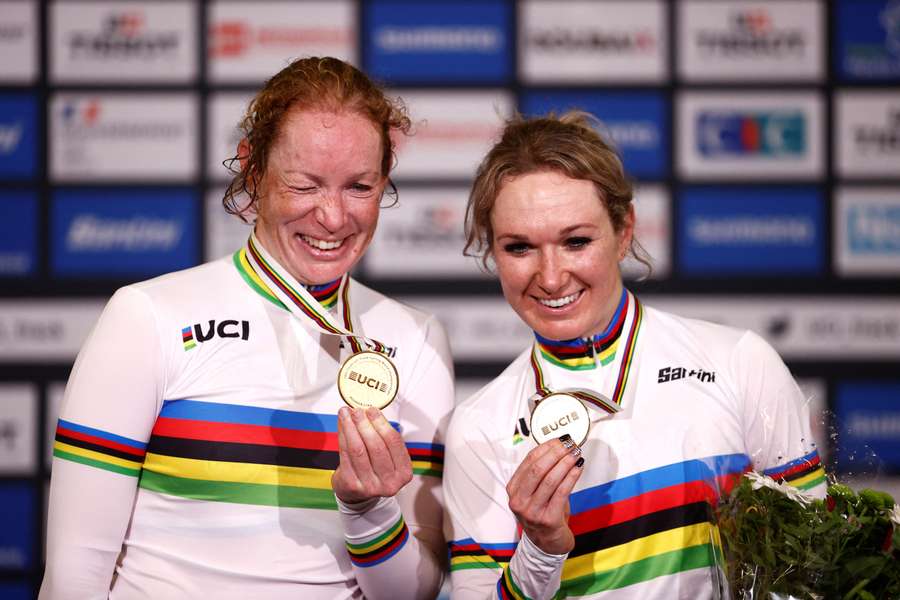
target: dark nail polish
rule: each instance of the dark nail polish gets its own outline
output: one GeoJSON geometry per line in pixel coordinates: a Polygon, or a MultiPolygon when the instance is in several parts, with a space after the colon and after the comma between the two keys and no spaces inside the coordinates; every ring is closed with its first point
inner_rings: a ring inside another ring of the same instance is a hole
{"type": "Polygon", "coordinates": [[[559,440],[564,443],[565,443],[572,440],[571,436],[568,434],[563,434],[563,435],[559,437],[559,440]]]}
{"type": "Polygon", "coordinates": [[[585,462],[584,457],[579,457],[575,464],[576,467],[581,468],[585,462]]]}

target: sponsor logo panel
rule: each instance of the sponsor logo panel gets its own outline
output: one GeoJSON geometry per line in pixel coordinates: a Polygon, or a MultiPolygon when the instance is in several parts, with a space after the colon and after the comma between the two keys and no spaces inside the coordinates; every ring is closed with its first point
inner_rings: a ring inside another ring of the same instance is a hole
{"type": "Polygon", "coordinates": [[[38,213],[37,198],[34,192],[22,191],[2,191],[0,195],[0,202],[4,217],[0,222],[0,277],[17,276],[30,276],[35,274],[37,269],[38,235],[38,213]]]}
{"type": "Polygon", "coordinates": [[[49,14],[50,56],[50,78],[58,83],[93,82],[187,82],[196,77],[197,69],[196,51],[197,37],[196,11],[193,3],[183,1],[114,3],[93,1],[51,2],[49,14]]]}
{"type": "Polygon", "coordinates": [[[836,457],[839,470],[852,472],[856,474],[874,474],[885,468],[895,471],[900,469],[900,381],[846,381],[837,383],[835,395],[835,411],[839,434],[836,457]]]}
{"type": "Polygon", "coordinates": [[[45,426],[45,442],[43,459],[47,469],[51,468],[53,455],[53,446],[55,439],[55,434],[65,390],[65,382],[52,382],[47,387],[47,404],[45,426]]]}
{"type": "Polygon", "coordinates": [[[18,179],[31,178],[36,175],[37,163],[37,107],[36,98],[32,95],[16,94],[0,95],[0,177],[18,179]]]}
{"type": "Polygon", "coordinates": [[[38,74],[38,35],[37,2],[28,1],[26,2],[3,2],[0,6],[0,55],[3,59],[0,63],[0,82],[27,84],[34,82],[38,74]]]}
{"type": "Polygon", "coordinates": [[[669,154],[669,143],[670,129],[667,100],[659,93],[651,92],[617,93],[591,92],[546,92],[530,91],[523,94],[521,108],[524,113],[531,115],[542,115],[551,111],[560,112],[571,109],[580,109],[591,113],[601,121],[600,130],[615,146],[622,158],[626,170],[630,175],[646,178],[662,178],[668,175],[670,161],[669,154]]]}
{"type": "Polygon", "coordinates": [[[835,100],[837,121],[835,128],[835,168],[841,177],[873,176],[897,177],[900,172],[900,93],[845,91],[837,92],[835,100]]]}
{"type": "MultiPolygon", "coordinates": [[[[236,156],[238,145],[243,136],[240,126],[242,120],[253,95],[249,93],[241,93],[221,92],[211,94],[208,100],[207,109],[209,124],[207,146],[208,161],[207,166],[207,177],[216,181],[230,181],[233,175],[227,166],[227,161],[236,156]]],[[[239,170],[240,164],[236,163],[231,166],[235,170],[239,170]]]]}
{"type": "Polygon", "coordinates": [[[72,362],[100,314],[104,304],[104,300],[72,300],[66,301],[34,299],[0,300],[0,362],[13,363],[72,362]]]}
{"type": "MultiPolygon", "coordinates": [[[[252,224],[246,223],[236,216],[226,212],[222,204],[223,190],[217,188],[208,190],[205,201],[206,222],[205,251],[205,260],[212,260],[231,255],[245,244],[252,230],[252,224]]],[[[384,212],[380,218],[384,219],[384,212]]],[[[372,252],[371,248],[367,251],[372,252]]]]}
{"type": "Polygon", "coordinates": [[[35,562],[35,548],[38,537],[34,527],[35,515],[38,505],[35,489],[32,485],[24,483],[5,482],[0,484],[0,506],[4,507],[0,515],[0,570],[17,571],[27,570],[33,567],[35,562]]]}
{"type": "Polygon", "coordinates": [[[50,101],[50,175],[53,180],[64,182],[115,180],[162,181],[188,181],[195,177],[197,170],[197,103],[194,94],[131,94],[56,94],[50,101]]]}
{"type": "Polygon", "coordinates": [[[393,174],[396,179],[436,177],[472,179],[478,165],[501,130],[503,121],[514,111],[514,102],[510,93],[504,90],[497,89],[478,92],[444,91],[416,91],[404,92],[400,95],[406,103],[414,122],[414,136],[399,136],[396,141],[397,166],[393,174]]]}
{"type": "Polygon", "coordinates": [[[0,596],[6,600],[32,600],[34,597],[34,591],[30,583],[0,582],[0,596]]]}
{"type": "Polygon", "coordinates": [[[683,189],[678,216],[679,268],[690,275],[720,273],[736,275],[743,273],[782,275],[799,273],[812,274],[821,272],[824,266],[823,200],[821,191],[816,188],[795,188],[763,187],[755,188],[690,187],[683,189]]]}
{"type": "Polygon", "coordinates": [[[835,267],[841,275],[852,276],[857,275],[890,277],[900,274],[900,188],[858,188],[847,187],[838,189],[835,195],[834,238],[835,267]]]}
{"type": "Polygon", "coordinates": [[[823,98],[817,92],[767,92],[722,93],[686,92],[679,95],[676,108],[680,134],[678,142],[678,170],[685,178],[744,179],[754,176],[774,177],[788,179],[815,179],[823,174],[823,98]]]}
{"type": "MultiPolygon", "coordinates": [[[[634,236],[650,257],[651,268],[650,279],[661,279],[669,275],[671,268],[670,239],[671,235],[670,202],[668,190],[664,186],[648,185],[640,185],[636,188],[634,203],[636,220],[634,236]]],[[[623,276],[627,279],[636,279],[647,276],[647,268],[629,255],[621,264],[623,276]]]]}
{"type": "Polygon", "coordinates": [[[357,53],[356,41],[357,37],[354,3],[344,0],[331,0],[293,3],[277,2],[216,2],[208,5],[208,41],[207,54],[209,78],[216,82],[262,82],[284,67],[292,59],[305,56],[330,56],[353,62],[357,53]]]}
{"type": "Polygon", "coordinates": [[[478,259],[461,255],[465,241],[463,227],[468,191],[468,187],[425,188],[403,186],[400,195],[400,205],[382,211],[372,245],[364,258],[365,273],[378,277],[396,277],[413,276],[429,278],[489,276],[480,269],[478,259]]]}
{"type": "Polygon", "coordinates": [[[871,80],[896,80],[900,75],[900,0],[838,0],[834,14],[834,21],[836,26],[834,59],[835,63],[835,70],[842,79],[862,81],[871,80]]]}
{"type": "Polygon", "coordinates": [[[686,317],[702,319],[741,329],[750,329],[761,335],[787,360],[807,361],[824,360],[856,361],[900,359],[900,297],[885,297],[876,299],[862,296],[821,297],[807,296],[799,297],[765,296],[749,299],[743,297],[671,296],[644,294],[642,298],[646,304],[686,317]]]}
{"type": "Polygon", "coordinates": [[[19,383],[0,383],[0,475],[32,475],[38,465],[35,453],[35,436],[37,429],[37,390],[33,384],[19,383]]]}
{"type": "Polygon", "coordinates": [[[511,37],[508,29],[511,18],[512,4],[501,0],[485,0],[475,3],[467,3],[463,10],[457,2],[437,0],[426,3],[416,3],[389,0],[381,2],[364,3],[366,29],[364,33],[365,71],[377,79],[398,83],[438,82],[443,83],[457,82],[506,83],[511,77],[511,37]]]}
{"type": "Polygon", "coordinates": [[[796,80],[820,81],[824,72],[824,10],[821,3],[808,1],[763,0],[747,2],[724,1],[718,2],[677,2],[678,20],[679,75],[687,81],[796,80]]]}
{"type": "Polygon", "coordinates": [[[614,81],[665,82],[668,78],[666,55],[667,46],[666,7],[663,2],[603,2],[600,9],[597,2],[581,0],[562,3],[548,0],[532,0],[521,3],[518,40],[520,75],[528,83],[568,82],[589,83],[614,81]]]}
{"type": "Polygon", "coordinates": [[[531,344],[534,339],[532,331],[525,325],[508,305],[502,296],[480,297],[416,297],[402,298],[405,303],[422,309],[435,315],[447,330],[455,361],[469,361],[486,360],[508,362],[531,344]]]}
{"type": "Polygon", "coordinates": [[[150,276],[193,266],[198,263],[196,235],[198,229],[196,199],[192,190],[184,189],[139,190],[99,188],[95,189],[57,190],[52,198],[51,219],[52,246],[51,267],[53,274],[59,276],[124,277],[150,276]]]}

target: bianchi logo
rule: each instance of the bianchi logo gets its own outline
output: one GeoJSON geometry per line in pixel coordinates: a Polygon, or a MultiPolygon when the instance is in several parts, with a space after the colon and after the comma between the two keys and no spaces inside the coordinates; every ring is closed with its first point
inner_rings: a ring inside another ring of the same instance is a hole
{"type": "Polygon", "coordinates": [[[698,32],[696,39],[699,49],[708,55],[716,55],[728,58],[749,57],[764,57],[781,58],[803,55],[807,43],[803,31],[799,29],[779,29],[775,27],[769,11],[763,8],[734,12],[729,23],[729,29],[725,31],[707,30],[698,32]]]}
{"type": "Polygon", "coordinates": [[[550,51],[588,51],[601,53],[630,54],[645,54],[654,52],[657,46],[657,39],[651,30],[631,31],[602,31],[586,29],[575,30],[558,27],[557,28],[536,31],[528,37],[531,44],[543,50],[550,51]]]}
{"type": "Polygon", "coordinates": [[[146,32],[146,19],[144,14],[138,10],[111,14],[104,22],[99,32],[85,31],[75,31],[69,37],[69,46],[72,59],[87,58],[93,59],[120,58],[155,59],[169,57],[174,57],[179,45],[179,36],[178,31],[146,32]]]}
{"type": "Polygon", "coordinates": [[[393,27],[386,27],[379,30],[376,35],[376,43],[383,51],[392,52],[429,51],[456,52],[492,52],[500,49],[503,42],[503,35],[497,28],[487,27],[442,27],[428,26],[403,28],[393,27]]]}
{"type": "Polygon", "coordinates": [[[188,351],[196,347],[197,344],[206,342],[218,336],[220,338],[237,338],[243,340],[248,340],[250,331],[249,321],[243,320],[239,321],[230,319],[217,322],[214,320],[208,320],[205,332],[203,324],[197,323],[192,326],[186,326],[181,329],[181,338],[184,351],[188,351]]]}
{"type": "Polygon", "coordinates": [[[688,378],[694,378],[701,382],[710,383],[715,383],[715,372],[702,370],[693,369],[689,370],[683,367],[666,367],[659,370],[658,375],[658,383],[663,383],[688,378]]]}
{"type": "Polygon", "coordinates": [[[101,218],[91,215],[84,215],[74,219],[66,237],[66,248],[72,251],[98,251],[121,250],[133,252],[140,251],[169,251],[178,244],[182,236],[182,225],[175,220],[143,217],[119,218],[101,218]]]}

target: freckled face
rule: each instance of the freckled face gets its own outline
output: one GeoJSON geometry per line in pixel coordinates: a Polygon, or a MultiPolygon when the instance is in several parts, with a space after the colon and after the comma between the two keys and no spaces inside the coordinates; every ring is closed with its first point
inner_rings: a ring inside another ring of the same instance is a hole
{"type": "Polygon", "coordinates": [[[260,182],[255,232],[260,242],[289,273],[301,283],[310,285],[327,283],[340,277],[358,262],[373,237],[379,214],[379,204],[387,179],[380,171],[382,155],[381,137],[374,124],[362,115],[351,112],[327,112],[293,109],[286,115],[269,155],[267,168],[260,182]]]}
{"type": "Polygon", "coordinates": [[[504,295],[517,314],[536,332],[549,339],[564,340],[589,336],[603,331],[617,307],[622,290],[619,261],[623,259],[630,243],[633,231],[633,212],[629,215],[621,232],[615,232],[610,218],[593,182],[571,178],[554,171],[540,171],[505,180],[495,201],[490,217],[493,233],[491,249],[504,295]]]}

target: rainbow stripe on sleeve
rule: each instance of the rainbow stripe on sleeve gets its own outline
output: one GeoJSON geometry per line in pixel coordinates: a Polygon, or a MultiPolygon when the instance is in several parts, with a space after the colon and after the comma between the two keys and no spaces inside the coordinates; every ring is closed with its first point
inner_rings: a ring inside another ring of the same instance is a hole
{"type": "Polygon", "coordinates": [[[500,600],[530,600],[519,588],[515,582],[508,567],[503,569],[503,574],[498,580],[496,587],[497,595],[500,600]]]}
{"type": "Polygon", "coordinates": [[[458,540],[449,542],[450,571],[478,568],[502,569],[508,564],[515,550],[517,543],[481,544],[470,538],[458,540]]]}
{"type": "Polygon", "coordinates": [[[560,596],[583,596],[636,584],[661,576],[714,565],[721,555],[721,544],[711,508],[721,493],[725,494],[751,465],[746,455],[726,455],[682,462],[647,471],[577,492],[570,497],[571,515],[569,523],[576,538],[575,546],[564,563],[560,596]]]}
{"type": "Polygon", "coordinates": [[[128,476],[136,477],[140,475],[145,456],[146,444],[142,442],[101,430],[59,419],[52,453],[56,457],[128,476]]]}
{"type": "Polygon", "coordinates": [[[784,464],[763,471],[764,474],[779,482],[785,482],[804,491],[826,482],[826,477],[817,450],[813,450],[812,452],[802,457],[784,464]]]}
{"type": "Polygon", "coordinates": [[[368,568],[379,564],[389,559],[402,549],[409,537],[409,532],[402,515],[399,520],[385,533],[365,543],[357,544],[346,543],[351,562],[357,567],[368,568]]]}
{"type": "Polygon", "coordinates": [[[430,476],[441,478],[443,469],[444,457],[444,445],[440,444],[423,443],[415,442],[407,442],[406,446],[412,462],[413,473],[417,475],[430,476]]]}

